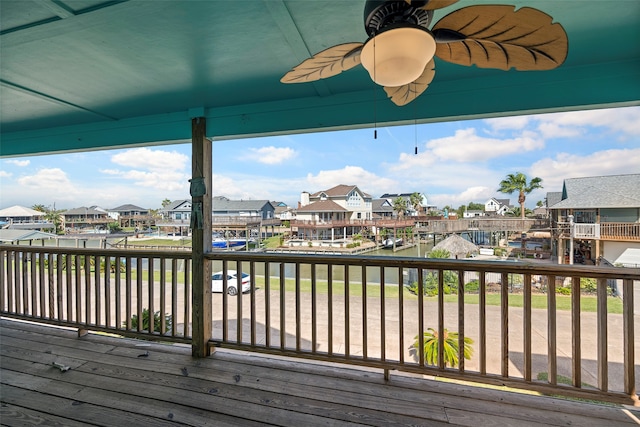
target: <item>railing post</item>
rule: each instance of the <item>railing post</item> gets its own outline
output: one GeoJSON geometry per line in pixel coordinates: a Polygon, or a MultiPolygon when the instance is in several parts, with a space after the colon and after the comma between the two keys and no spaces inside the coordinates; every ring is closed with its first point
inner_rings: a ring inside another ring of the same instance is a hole
{"type": "Polygon", "coordinates": [[[205,259],[205,254],[211,252],[212,192],[212,142],[206,138],[206,119],[202,117],[192,118],[192,174],[191,185],[192,207],[191,219],[192,237],[192,287],[192,356],[197,357],[206,357],[210,355],[210,347],[208,343],[212,336],[211,266],[209,261],[205,259]]]}

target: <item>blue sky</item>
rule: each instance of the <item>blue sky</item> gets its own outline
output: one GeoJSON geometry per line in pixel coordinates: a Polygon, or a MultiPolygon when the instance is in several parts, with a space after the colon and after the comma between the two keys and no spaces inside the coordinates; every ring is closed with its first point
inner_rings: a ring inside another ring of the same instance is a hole
{"type": "MultiPolygon", "coordinates": [[[[523,172],[530,178],[541,177],[544,189],[533,192],[527,198],[527,207],[531,208],[550,191],[561,191],[564,178],[640,173],[640,107],[632,107],[393,127],[378,127],[376,140],[373,129],[305,134],[213,142],[214,194],[234,199],[262,199],[282,201],[296,207],[302,191],[316,192],[341,184],[355,185],[376,199],[385,193],[419,192],[425,194],[432,205],[457,207],[470,202],[484,202],[491,197],[510,198],[513,205],[517,204],[517,195],[504,195],[496,191],[501,180],[509,173],[523,172]]],[[[32,206],[37,204],[64,209],[95,205],[110,209],[128,203],[157,210],[165,198],[173,200],[189,198],[190,143],[114,150],[0,159],[0,209],[15,205],[32,206]]]]}

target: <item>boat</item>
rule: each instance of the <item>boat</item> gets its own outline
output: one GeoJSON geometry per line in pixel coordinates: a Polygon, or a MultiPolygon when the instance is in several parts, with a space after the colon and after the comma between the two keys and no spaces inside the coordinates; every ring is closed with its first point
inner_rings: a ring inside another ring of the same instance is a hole
{"type": "Polygon", "coordinates": [[[403,239],[399,238],[394,239],[392,238],[388,238],[384,240],[383,240],[382,244],[384,249],[391,249],[395,247],[402,246],[403,244],[403,239]]]}
{"type": "Polygon", "coordinates": [[[240,249],[246,245],[246,239],[242,238],[232,238],[228,239],[224,238],[216,238],[212,240],[212,249],[240,249]]]}

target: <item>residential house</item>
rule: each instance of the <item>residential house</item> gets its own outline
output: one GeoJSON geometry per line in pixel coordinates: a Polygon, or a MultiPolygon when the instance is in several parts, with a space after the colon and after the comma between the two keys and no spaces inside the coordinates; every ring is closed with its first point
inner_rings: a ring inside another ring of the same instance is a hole
{"type": "Polygon", "coordinates": [[[372,207],[372,199],[370,195],[361,191],[356,185],[338,185],[330,189],[313,193],[303,192],[296,214],[296,219],[292,223],[292,232],[297,233],[299,237],[315,239],[333,239],[336,235],[345,237],[362,232],[364,227],[371,221],[373,216],[372,207]]]}
{"type": "Polygon", "coordinates": [[[191,200],[187,199],[173,201],[159,210],[159,212],[161,218],[156,220],[156,225],[160,231],[161,230],[168,234],[179,235],[189,235],[192,204],[191,200]]]}
{"type": "Polygon", "coordinates": [[[1,228],[41,230],[46,229],[53,229],[56,227],[50,222],[46,221],[44,217],[45,213],[23,206],[16,205],[0,210],[0,226],[1,228]]]}
{"type": "Polygon", "coordinates": [[[85,229],[106,230],[109,223],[113,222],[113,218],[109,216],[106,210],[97,206],[92,206],[88,207],[79,207],[68,210],[61,213],[64,219],[64,226],[66,230],[71,232],[85,229]]]}
{"type": "Polygon", "coordinates": [[[132,204],[125,204],[107,211],[108,215],[118,222],[121,227],[135,227],[141,229],[153,225],[154,221],[150,211],[132,204]]]}
{"type": "Polygon", "coordinates": [[[182,224],[191,222],[190,221],[192,205],[191,200],[185,199],[181,200],[177,200],[170,203],[161,209],[160,213],[164,223],[168,222],[182,224]]]}
{"type": "MultiPolygon", "coordinates": [[[[281,219],[282,219],[281,216],[286,212],[290,212],[290,208],[285,202],[277,201],[271,201],[271,204],[274,208],[274,218],[281,219]]],[[[291,218],[287,218],[285,219],[289,219],[291,218]]]]}
{"type": "Polygon", "coordinates": [[[463,214],[463,218],[475,218],[487,216],[485,212],[481,210],[465,210],[463,214]]]}
{"type": "Polygon", "coordinates": [[[625,264],[640,265],[640,259],[629,261],[629,254],[640,253],[640,173],[629,175],[616,175],[565,179],[559,202],[553,203],[557,199],[556,193],[547,193],[547,202],[551,217],[554,241],[559,257],[559,263],[584,263],[588,264],[597,262],[601,257],[614,264],[618,263],[620,259],[626,260],[625,264]]]}
{"type": "Polygon", "coordinates": [[[380,198],[389,200],[392,206],[397,198],[402,198],[406,206],[404,213],[403,212],[404,216],[416,216],[425,215],[429,207],[426,196],[420,193],[421,201],[419,210],[411,203],[411,197],[413,193],[400,193],[396,194],[388,193],[384,193],[380,198]]]}
{"type": "Polygon", "coordinates": [[[298,220],[368,220],[372,219],[372,197],[368,194],[363,192],[356,185],[338,185],[327,190],[321,191],[311,194],[303,192],[301,196],[301,205],[297,212],[298,220]],[[306,207],[312,204],[326,201],[330,201],[344,209],[340,210],[336,210],[329,204],[315,205],[319,208],[316,212],[311,208],[306,207]],[[301,214],[301,207],[306,209],[302,210],[302,217],[301,214]]]}
{"type": "Polygon", "coordinates": [[[485,213],[492,215],[500,215],[504,216],[511,208],[510,201],[509,199],[504,199],[490,198],[485,204],[485,213]]]}
{"type": "Polygon", "coordinates": [[[385,198],[378,199],[372,199],[372,213],[373,219],[390,219],[394,217],[395,213],[393,209],[393,204],[389,199],[385,198]]]}
{"type": "Polygon", "coordinates": [[[251,217],[255,219],[275,219],[275,208],[269,200],[232,200],[222,196],[217,196],[212,198],[212,210],[213,220],[215,223],[217,217],[251,217]]]}

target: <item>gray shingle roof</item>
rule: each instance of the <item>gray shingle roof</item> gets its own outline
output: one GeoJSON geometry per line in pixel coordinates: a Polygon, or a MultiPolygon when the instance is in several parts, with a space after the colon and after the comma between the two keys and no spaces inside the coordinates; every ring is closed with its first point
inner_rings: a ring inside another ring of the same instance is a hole
{"type": "Polygon", "coordinates": [[[144,211],[148,211],[148,209],[142,208],[138,206],[131,204],[125,204],[112,209],[109,209],[110,212],[124,212],[137,211],[139,212],[144,211]]]}
{"type": "Polygon", "coordinates": [[[549,208],[560,202],[562,199],[562,192],[548,192],[546,196],[546,206],[549,208]]]}
{"type": "Polygon", "coordinates": [[[271,205],[271,202],[268,200],[230,200],[226,198],[222,197],[214,197],[212,201],[212,211],[261,211],[267,204],[271,205]]]}
{"type": "Polygon", "coordinates": [[[327,190],[317,192],[310,195],[311,198],[315,198],[320,197],[320,195],[324,194],[328,197],[336,197],[347,196],[353,189],[357,190],[361,193],[364,198],[370,198],[371,196],[358,188],[357,186],[353,185],[345,185],[341,184],[333,187],[327,190]]]}
{"type": "Polygon", "coordinates": [[[315,202],[297,209],[297,213],[312,212],[347,212],[349,211],[336,203],[330,200],[324,200],[322,201],[315,202]]]}
{"type": "Polygon", "coordinates": [[[551,206],[551,209],[601,208],[636,208],[640,207],[640,174],[632,174],[628,175],[621,175],[575,178],[565,179],[562,194],[563,200],[551,206]]]}

